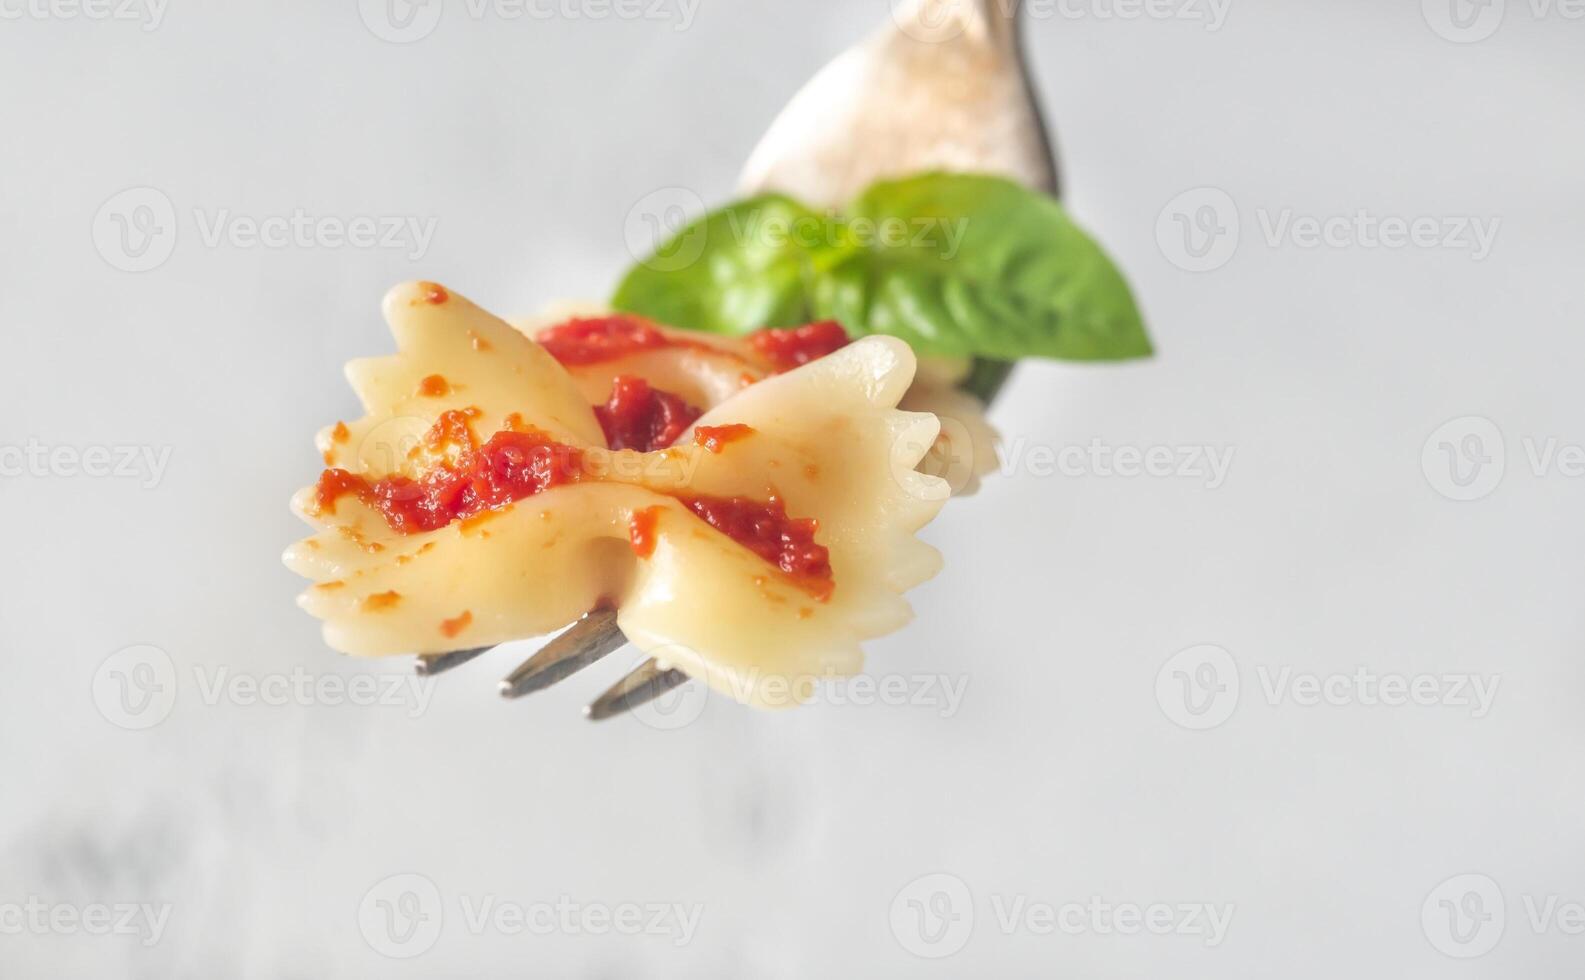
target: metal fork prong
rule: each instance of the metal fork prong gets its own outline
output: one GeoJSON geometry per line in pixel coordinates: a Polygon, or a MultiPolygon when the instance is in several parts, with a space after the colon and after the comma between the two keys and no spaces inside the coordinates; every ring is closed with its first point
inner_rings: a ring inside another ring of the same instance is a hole
{"type": "Polygon", "coordinates": [[[419,656],[416,671],[419,676],[435,676],[460,666],[492,650],[494,646],[490,646],[438,654],[425,654],[419,656]]]}
{"type": "Polygon", "coordinates": [[[617,623],[616,612],[607,610],[598,610],[589,613],[543,647],[500,683],[500,694],[506,698],[517,698],[548,687],[606,656],[626,644],[627,640],[617,623]]]}
{"type": "Polygon", "coordinates": [[[656,699],[673,689],[689,681],[689,677],[681,671],[673,668],[662,668],[657,660],[651,658],[620,680],[585,709],[586,717],[592,721],[601,721],[630,711],[656,699]]]}

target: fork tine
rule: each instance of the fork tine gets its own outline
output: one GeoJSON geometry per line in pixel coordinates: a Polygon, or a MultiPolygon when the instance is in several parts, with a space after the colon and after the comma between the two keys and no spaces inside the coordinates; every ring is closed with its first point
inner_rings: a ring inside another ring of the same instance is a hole
{"type": "Polygon", "coordinates": [[[650,702],[688,681],[689,677],[680,670],[661,668],[657,660],[651,658],[620,680],[585,709],[586,716],[592,721],[600,721],[625,713],[650,702]]]}
{"type": "Polygon", "coordinates": [[[482,647],[439,654],[425,654],[419,656],[416,671],[419,676],[435,676],[460,666],[494,649],[494,647],[482,647]]]}
{"type": "Polygon", "coordinates": [[[520,665],[500,683],[500,694],[506,698],[517,698],[552,685],[620,648],[628,642],[617,623],[616,612],[608,610],[598,610],[591,612],[539,650],[536,654],[520,665]]]}

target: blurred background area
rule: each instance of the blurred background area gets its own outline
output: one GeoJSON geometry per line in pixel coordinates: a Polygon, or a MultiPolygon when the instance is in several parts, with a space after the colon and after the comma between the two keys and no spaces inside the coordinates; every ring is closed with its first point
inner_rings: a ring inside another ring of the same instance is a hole
{"type": "Polygon", "coordinates": [[[1030,3],[1027,45],[1064,171],[1068,205],[1129,273],[1159,351],[1147,363],[1022,365],[992,415],[1005,440],[1003,472],[926,529],[947,569],[912,595],[918,621],[868,648],[875,687],[848,686],[799,711],[766,716],[708,696],[595,727],[578,710],[635,661],[627,655],[521,704],[499,703],[494,685],[533,645],[517,644],[430,684],[410,681],[408,661],[352,662],[325,649],[278,554],[305,530],[285,505],[319,471],[312,433],[358,410],[339,365],[392,347],[377,304],[396,281],[438,280],[502,316],[607,294],[628,264],[643,200],[679,188],[712,205],[730,200],[738,168],[775,112],[827,58],[887,21],[886,0],[556,2],[73,4],[15,0],[0,14],[0,505],[10,519],[0,597],[0,973],[8,977],[1145,977],[1560,977],[1585,962],[1582,746],[1585,396],[1582,391],[1585,19],[1564,2],[1105,0],[1030,3]],[[378,225],[380,241],[264,243],[247,232],[297,218],[378,225]],[[1185,467],[1124,476],[1117,455],[1160,448],[1185,467]]]}

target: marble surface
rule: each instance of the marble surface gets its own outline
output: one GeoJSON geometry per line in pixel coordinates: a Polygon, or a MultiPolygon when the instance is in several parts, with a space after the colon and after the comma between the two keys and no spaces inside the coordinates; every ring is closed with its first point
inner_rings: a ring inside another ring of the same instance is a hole
{"type": "Polygon", "coordinates": [[[1007,471],[927,529],[948,568],[914,595],[918,621],[870,649],[877,689],[851,688],[801,712],[766,717],[711,699],[662,717],[590,727],[578,709],[627,664],[608,664],[528,703],[499,704],[494,683],[525,649],[507,649],[432,686],[408,686],[404,663],[354,664],[324,649],[277,555],[301,531],[285,500],[316,471],[311,432],[357,409],[338,365],[389,346],[376,303],[394,281],[434,278],[506,314],[605,291],[626,262],[633,208],[666,187],[721,201],[765,121],[820,62],[886,16],[886,3],[820,1],[621,5],[451,6],[426,38],[395,44],[365,26],[378,3],[124,5],[129,21],[38,2],[0,23],[0,496],[8,526],[0,604],[0,976],[35,977],[1226,977],[1565,978],[1584,963],[1583,594],[1582,423],[1585,21],[1526,2],[1450,11],[1420,3],[1035,3],[1029,43],[1077,213],[1129,270],[1161,352],[1152,362],[1114,367],[1026,364],[994,412],[1009,444],[1007,471]],[[248,226],[306,219],[400,218],[396,247],[251,242],[248,226]],[[1226,473],[1122,477],[1094,461],[1089,447],[1224,454],[1226,473]],[[1417,244],[1369,244],[1370,235],[1421,219],[1439,232],[1417,244]]]}

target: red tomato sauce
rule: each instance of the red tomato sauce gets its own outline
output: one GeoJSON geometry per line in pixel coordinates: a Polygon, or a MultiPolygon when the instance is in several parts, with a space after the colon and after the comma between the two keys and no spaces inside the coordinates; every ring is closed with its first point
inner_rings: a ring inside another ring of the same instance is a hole
{"type": "MultiPolygon", "coordinates": [[[[765,503],[742,497],[726,498],[701,496],[677,496],[678,500],[708,524],[779,569],[820,602],[827,601],[835,588],[828,549],[814,541],[819,526],[817,520],[788,518],[782,500],[773,496],[765,503]]],[[[663,507],[655,506],[636,511],[629,518],[629,541],[634,554],[641,558],[652,557],[658,540],[656,529],[663,507]]]]}
{"type": "Polygon", "coordinates": [[[431,531],[561,485],[579,481],[583,472],[581,452],[534,431],[501,431],[481,446],[475,443],[466,412],[447,412],[425,436],[430,447],[441,448],[449,444],[464,447],[456,459],[434,467],[419,479],[393,475],[373,482],[342,469],[327,469],[318,481],[316,501],[321,510],[333,513],[337,500],[350,493],[380,513],[392,530],[405,534],[431,531]]]}
{"type": "Polygon", "coordinates": [[[632,513],[629,523],[629,537],[631,547],[635,555],[641,558],[650,558],[653,554],[657,543],[656,528],[659,516],[664,508],[656,505],[632,513]]]}
{"type": "Polygon", "coordinates": [[[425,444],[433,450],[440,451],[451,447],[470,449],[477,445],[477,441],[472,430],[472,420],[481,413],[477,408],[472,407],[464,409],[444,411],[424,437],[425,444]]]}
{"type": "Polygon", "coordinates": [[[652,388],[644,379],[622,374],[615,379],[612,391],[606,404],[594,406],[594,412],[603,430],[610,449],[649,452],[671,445],[703,413],[674,394],[652,388]]]}
{"type": "Polygon", "coordinates": [[[695,430],[695,443],[716,454],[721,453],[727,445],[753,435],[756,430],[745,424],[733,423],[720,426],[702,426],[695,430]]]}
{"type": "MultiPolygon", "coordinates": [[[[535,339],[563,365],[582,366],[620,358],[644,351],[672,348],[698,349],[720,356],[742,358],[731,350],[699,341],[668,335],[640,317],[617,314],[596,318],[576,318],[540,331],[535,339]]],[[[841,323],[824,321],[793,328],[760,330],[748,336],[749,344],[756,354],[779,373],[801,366],[846,346],[851,341],[841,323]]]]}
{"type": "Polygon", "coordinates": [[[832,353],[848,344],[850,340],[843,326],[835,321],[824,321],[793,328],[760,330],[750,336],[750,344],[757,353],[776,367],[778,372],[785,372],[804,365],[832,353]]]}
{"type": "Polygon", "coordinates": [[[678,347],[696,348],[727,356],[733,356],[731,352],[700,342],[670,337],[642,318],[621,314],[593,318],[575,318],[566,322],[540,331],[535,340],[563,365],[586,365],[620,358],[644,351],[678,347]]]}
{"type": "MultiPolygon", "coordinates": [[[[372,481],[341,468],[325,469],[316,486],[316,502],[320,512],[333,513],[340,498],[351,494],[379,513],[393,530],[404,535],[432,531],[560,486],[580,482],[586,475],[582,451],[515,423],[479,445],[470,425],[479,412],[472,408],[445,412],[425,436],[425,443],[435,450],[459,449],[455,456],[416,479],[396,475],[372,481]]],[[[814,518],[788,518],[783,501],[772,495],[765,503],[742,497],[726,498],[675,494],[675,498],[705,522],[777,568],[821,602],[828,600],[835,586],[827,548],[814,541],[820,525],[814,518]]],[[[633,552],[644,558],[653,554],[660,507],[651,507],[633,514],[628,525],[633,552]]],[[[459,616],[458,631],[468,625],[459,616]]]]}
{"type": "Polygon", "coordinates": [[[454,638],[466,629],[473,622],[472,612],[466,610],[454,618],[443,620],[440,627],[440,632],[448,638],[454,638]]]}
{"type": "Polygon", "coordinates": [[[724,498],[700,496],[678,498],[695,513],[713,527],[777,567],[821,601],[828,600],[834,587],[828,549],[813,540],[820,524],[814,518],[792,519],[787,516],[783,502],[773,495],[765,503],[742,497],[724,498]]]}

